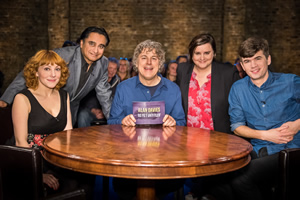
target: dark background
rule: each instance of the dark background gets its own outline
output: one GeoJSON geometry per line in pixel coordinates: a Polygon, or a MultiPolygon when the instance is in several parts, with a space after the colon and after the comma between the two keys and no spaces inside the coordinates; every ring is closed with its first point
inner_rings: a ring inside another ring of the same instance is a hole
{"type": "Polygon", "coordinates": [[[177,0],[64,0],[0,0],[0,69],[5,76],[3,92],[16,75],[21,70],[28,59],[41,49],[50,49],[61,47],[65,40],[75,41],[87,26],[100,26],[105,28],[110,35],[111,43],[105,51],[104,55],[108,57],[132,57],[135,46],[140,42],[146,39],[152,39],[162,43],[166,52],[166,60],[173,60],[179,55],[188,53],[187,47],[191,39],[199,33],[210,32],[215,37],[217,44],[217,60],[234,63],[237,56],[237,49],[240,43],[249,36],[260,36],[266,38],[270,44],[270,51],[272,58],[272,67],[275,71],[293,73],[300,75],[300,38],[300,1],[294,0],[194,0],[187,1],[177,0]]]}

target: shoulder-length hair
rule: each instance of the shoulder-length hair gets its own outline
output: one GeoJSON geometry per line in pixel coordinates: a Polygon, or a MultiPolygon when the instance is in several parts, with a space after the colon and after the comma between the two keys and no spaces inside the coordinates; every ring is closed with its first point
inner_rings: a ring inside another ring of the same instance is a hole
{"type": "Polygon", "coordinates": [[[26,81],[26,85],[28,88],[37,89],[39,84],[38,77],[36,76],[36,72],[37,72],[39,67],[45,65],[51,64],[51,65],[55,64],[61,67],[61,75],[60,79],[58,83],[55,87],[55,89],[59,89],[65,85],[69,76],[69,71],[66,62],[55,52],[51,50],[40,50],[32,57],[29,60],[26,64],[23,71],[25,80],[26,81]]]}

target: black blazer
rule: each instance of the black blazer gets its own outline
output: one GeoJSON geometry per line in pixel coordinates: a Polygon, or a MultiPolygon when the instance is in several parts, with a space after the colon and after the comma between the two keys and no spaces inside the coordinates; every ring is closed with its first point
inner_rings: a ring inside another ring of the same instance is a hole
{"type": "MultiPolygon", "coordinates": [[[[211,105],[213,122],[214,126],[214,130],[227,133],[232,133],[230,129],[230,117],[228,113],[229,106],[228,99],[229,92],[232,85],[236,80],[240,79],[238,72],[236,68],[230,64],[225,64],[213,61],[212,65],[211,82],[211,105]]],[[[180,88],[182,96],[182,102],[185,114],[187,120],[188,104],[188,99],[189,85],[194,66],[194,64],[189,62],[185,63],[182,63],[178,66],[177,71],[177,75],[176,82],[180,88]]]]}

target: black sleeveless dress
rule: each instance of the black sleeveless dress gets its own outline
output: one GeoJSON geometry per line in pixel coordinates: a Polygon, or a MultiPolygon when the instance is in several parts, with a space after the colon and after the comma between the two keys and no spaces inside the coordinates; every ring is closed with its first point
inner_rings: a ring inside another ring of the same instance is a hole
{"type": "Polygon", "coordinates": [[[53,116],[46,111],[39,103],[32,93],[27,89],[23,89],[20,93],[24,95],[28,98],[31,105],[31,111],[28,117],[28,142],[31,147],[40,148],[41,150],[41,145],[43,140],[50,134],[64,130],[67,123],[67,92],[61,88],[59,91],[60,96],[61,106],[58,116],[53,116]]]}
{"type": "MultiPolygon", "coordinates": [[[[20,92],[26,96],[29,100],[31,105],[31,112],[29,113],[28,124],[28,142],[33,148],[37,148],[42,149],[41,143],[48,135],[56,132],[63,131],[67,123],[67,92],[62,89],[59,90],[61,105],[61,107],[58,115],[55,117],[50,114],[41,106],[37,100],[29,90],[25,89],[20,92]]],[[[92,199],[93,191],[95,180],[95,176],[84,174],[55,166],[49,163],[43,158],[43,173],[51,174],[59,180],[60,187],[56,192],[45,184],[47,194],[50,195],[59,192],[63,192],[61,193],[72,191],[76,189],[84,189],[87,195],[87,199],[92,199]]]]}

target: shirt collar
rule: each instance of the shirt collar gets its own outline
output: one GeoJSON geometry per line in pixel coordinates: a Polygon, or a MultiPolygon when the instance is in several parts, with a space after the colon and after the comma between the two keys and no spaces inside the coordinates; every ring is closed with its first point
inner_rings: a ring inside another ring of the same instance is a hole
{"type": "MultiPolygon", "coordinates": [[[[139,77],[139,73],[136,77],[136,87],[142,87],[140,86],[145,87],[147,86],[145,86],[140,82],[139,77]]],[[[161,87],[166,87],[165,81],[160,73],[156,74],[160,77],[161,77],[161,87]]]]}
{"type": "MultiPolygon", "coordinates": [[[[81,51],[81,66],[83,71],[86,72],[87,72],[87,69],[89,65],[86,61],[81,51]]],[[[96,62],[93,62],[91,65],[90,70],[92,70],[96,62]]]]}
{"type": "Polygon", "coordinates": [[[86,69],[84,70],[86,71],[87,65],[88,67],[88,64],[85,59],[81,51],[81,67],[86,69]]]}
{"type": "Polygon", "coordinates": [[[113,84],[114,82],[117,78],[117,73],[116,75],[112,77],[111,81],[108,83],[113,84]]]}
{"type": "Polygon", "coordinates": [[[260,89],[263,89],[270,85],[270,84],[274,82],[274,77],[273,73],[269,70],[268,71],[268,79],[259,87],[258,87],[254,84],[250,78],[251,77],[247,77],[249,78],[249,82],[252,87],[260,89]]]}

